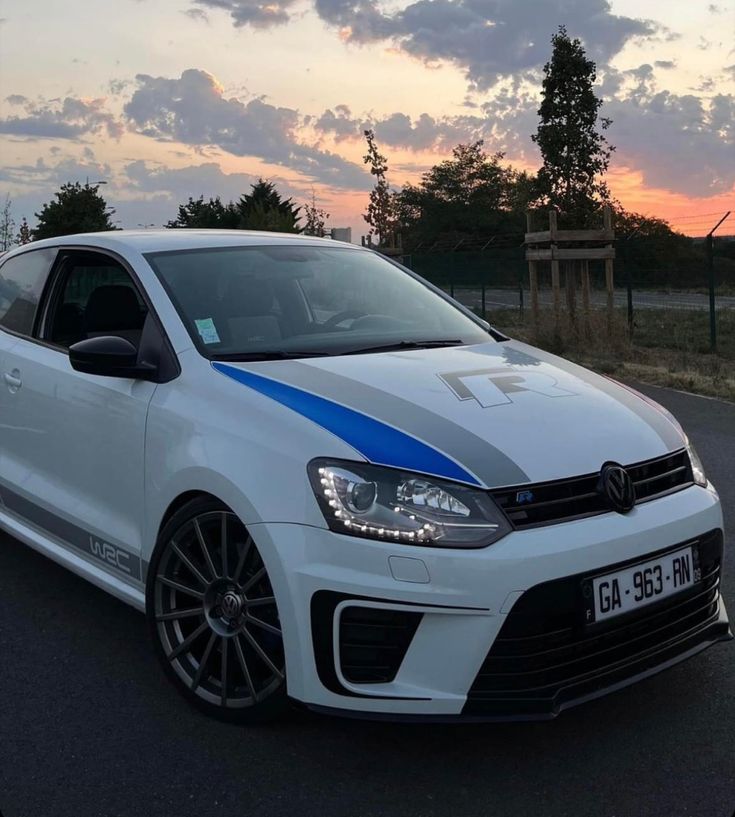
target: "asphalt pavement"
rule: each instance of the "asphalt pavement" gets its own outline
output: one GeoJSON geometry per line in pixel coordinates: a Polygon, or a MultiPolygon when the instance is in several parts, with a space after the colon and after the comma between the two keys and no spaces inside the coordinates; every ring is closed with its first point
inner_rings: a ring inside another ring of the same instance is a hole
{"type": "MultiPolygon", "coordinates": [[[[190,709],[165,681],[150,650],[143,616],[10,538],[0,534],[0,813],[5,817],[182,817],[291,815],[329,817],[470,817],[732,817],[735,806],[735,642],[716,646],[692,660],[633,687],[569,711],[550,723],[510,725],[400,725],[361,722],[297,713],[285,723],[250,729],[220,724],[190,709]]],[[[641,388],[675,413],[690,434],[723,498],[727,531],[735,527],[735,405],[649,387],[641,388]]],[[[725,569],[725,598],[735,614],[735,562],[731,557],[725,569]]]]}

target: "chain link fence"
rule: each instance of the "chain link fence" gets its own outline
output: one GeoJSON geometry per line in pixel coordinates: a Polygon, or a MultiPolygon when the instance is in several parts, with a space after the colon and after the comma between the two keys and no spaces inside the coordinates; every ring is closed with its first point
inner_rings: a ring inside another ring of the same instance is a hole
{"type": "Polygon", "coordinates": [[[705,252],[693,252],[686,258],[656,264],[655,244],[636,247],[634,241],[620,241],[615,262],[614,319],[614,338],[609,337],[609,324],[604,320],[607,304],[603,263],[590,262],[590,314],[585,314],[581,302],[579,272],[562,266],[560,314],[561,327],[555,332],[552,326],[554,298],[548,265],[539,264],[539,310],[541,329],[533,326],[530,304],[528,267],[523,246],[488,248],[482,251],[414,253],[404,256],[404,263],[499,328],[537,342],[535,333],[556,335],[557,350],[563,352],[568,344],[582,346],[620,349],[622,344],[635,348],[671,350],[681,356],[710,354],[715,349],[719,357],[735,361],[735,259],[715,255],[711,269],[705,252]],[[574,278],[576,295],[571,313],[564,273],[574,278]]]}

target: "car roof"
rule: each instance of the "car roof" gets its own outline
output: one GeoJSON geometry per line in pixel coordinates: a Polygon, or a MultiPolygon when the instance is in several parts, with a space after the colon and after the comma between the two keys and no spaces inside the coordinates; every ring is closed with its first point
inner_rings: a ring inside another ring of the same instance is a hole
{"type": "Polygon", "coordinates": [[[262,232],[238,230],[174,229],[153,230],[123,230],[68,235],[31,242],[18,250],[40,249],[45,247],[78,246],[82,245],[115,251],[134,250],[140,253],[146,253],[208,248],[243,246],[266,246],[281,245],[334,247],[362,249],[356,245],[320,238],[291,233],[262,232]]]}

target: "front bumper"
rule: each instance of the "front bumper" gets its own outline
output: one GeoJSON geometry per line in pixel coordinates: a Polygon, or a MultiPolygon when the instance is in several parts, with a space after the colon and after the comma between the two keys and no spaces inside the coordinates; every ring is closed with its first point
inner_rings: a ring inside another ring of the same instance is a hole
{"type": "Polygon", "coordinates": [[[486,549],[470,550],[423,548],[345,537],[317,527],[264,523],[250,528],[266,563],[278,601],[285,645],[289,695],[311,707],[373,717],[501,719],[549,718],[567,707],[628,684],[686,658],[730,634],[726,614],[719,592],[722,516],[715,490],[696,487],[638,506],[629,515],[610,514],[514,533],[486,549]],[[580,645],[577,626],[562,644],[557,628],[545,626],[560,609],[576,610],[573,594],[581,576],[636,560],[708,534],[717,571],[694,586],[693,600],[672,597],[681,614],[669,610],[668,599],[601,629],[580,645]],[[518,630],[519,615],[534,623],[538,632],[524,633],[518,630]],[[551,650],[554,660],[548,667],[540,657],[551,650]],[[557,665],[573,662],[566,675],[557,665]],[[368,672],[371,659],[379,669],[368,672]],[[518,643],[508,643],[508,632],[518,643]]]}

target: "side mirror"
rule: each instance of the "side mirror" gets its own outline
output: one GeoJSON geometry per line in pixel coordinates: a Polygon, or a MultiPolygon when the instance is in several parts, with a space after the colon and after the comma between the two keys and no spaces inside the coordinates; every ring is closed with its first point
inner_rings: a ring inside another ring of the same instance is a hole
{"type": "Polygon", "coordinates": [[[101,336],[84,340],[74,344],[69,349],[69,357],[72,368],[83,373],[113,377],[148,380],[155,376],[156,367],[149,364],[138,364],[138,350],[129,340],[115,336],[101,336]]]}

